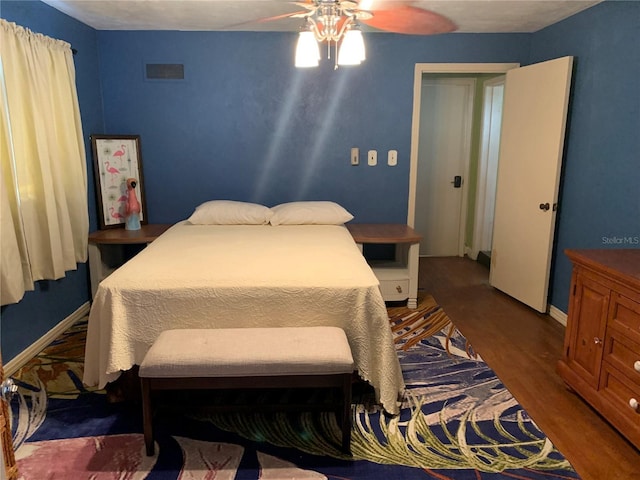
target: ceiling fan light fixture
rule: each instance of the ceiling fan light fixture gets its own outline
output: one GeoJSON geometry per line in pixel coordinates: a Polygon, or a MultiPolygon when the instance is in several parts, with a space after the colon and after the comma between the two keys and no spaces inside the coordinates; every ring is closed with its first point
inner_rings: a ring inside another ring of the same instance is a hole
{"type": "Polygon", "coordinates": [[[299,33],[295,57],[295,66],[298,68],[307,68],[316,67],[319,65],[320,53],[317,41],[315,35],[312,31],[307,30],[299,33]]]}
{"type": "Polygon", "coordinates": [[[346,31],[342,40],[338,55],[338,65],[344,66],[347,65],[358,65],[366,59],[365,47],[362,32],[357,29],[351,29],[346,31]]]}

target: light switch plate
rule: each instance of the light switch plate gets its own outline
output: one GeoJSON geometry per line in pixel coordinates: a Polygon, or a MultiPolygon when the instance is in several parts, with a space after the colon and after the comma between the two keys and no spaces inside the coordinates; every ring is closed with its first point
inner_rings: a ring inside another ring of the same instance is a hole
{"type": "Polygon", "coordinates": [[[351,165],[355,166],[359,165],[359,149],[358,147],[354,147],[352,148],[351,149],[351,165]]]}
{"type": "Polygon", "coordinates": [[[377,165],[377,151],[375,150],[370,150],[369,149],[367,159],[368,157],[368,164],[369,166],[373,166],[377,165]]]}

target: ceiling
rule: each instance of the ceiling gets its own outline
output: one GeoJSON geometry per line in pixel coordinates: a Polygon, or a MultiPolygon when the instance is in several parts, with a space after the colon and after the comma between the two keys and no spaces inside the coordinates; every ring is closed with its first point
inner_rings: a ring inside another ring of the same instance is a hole
{"type": "MultiPolygon", "coordinates": [[[[302,23],[300,18],[285,18],[268,21],[259,20],[304,10],[293,1],[281,0],[42,0],[47,4],[72,17],[98,30],[184,30],[188,31],[233,30],[258,31],[298,31],[302,23]]],[[[436,12],[449,18],[458,26],[457,32],[483,33],[534,32],[601,2],[602,0],[423,0],[412,2],[413,6],[436,12]]],[[[402,0],[383,0],[387,6],[402,0]]]]}

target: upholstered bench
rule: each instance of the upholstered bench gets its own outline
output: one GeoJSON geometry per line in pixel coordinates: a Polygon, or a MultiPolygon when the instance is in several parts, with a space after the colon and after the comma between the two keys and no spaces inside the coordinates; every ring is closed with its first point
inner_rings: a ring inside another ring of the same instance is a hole
{"type": "Polygon", "coordinates": [[[344,331],[337,327],[311,327],[200,329],[183,329],[163,331],[149,350],[139,368],[141,382],[144,437],[147,455],[154,455],[151,401],[151,391],[158,390],[201,389],[290,388],[338,388],[342,390],[340,401],[323,410],[335,410],[338,422],[342,430],[342,451],[350,453],[351,425],[351,384],[354,367],[353,357],[344,331]]]}

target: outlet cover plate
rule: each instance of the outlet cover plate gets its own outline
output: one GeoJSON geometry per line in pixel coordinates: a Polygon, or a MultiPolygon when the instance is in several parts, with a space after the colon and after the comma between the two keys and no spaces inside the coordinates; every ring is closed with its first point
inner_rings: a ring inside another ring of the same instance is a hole
{"type": "Polygon", "coordinates": [[[389,150],[388,153],[388,165],[391,166],[396,166],[397,164],[397,150],[389,150]]]}
{"type": "Polygon", "coordinates": [[[369,149],[367,159],[368,157],[368,164],[369,166],[373,166],[377,165],[377,151],[375,150],[370,150],[369,149]]]}

